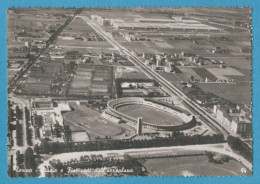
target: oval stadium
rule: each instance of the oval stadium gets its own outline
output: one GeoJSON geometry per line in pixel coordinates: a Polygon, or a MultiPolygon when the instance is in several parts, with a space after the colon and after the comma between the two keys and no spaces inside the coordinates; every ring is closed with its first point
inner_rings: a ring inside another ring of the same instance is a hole
{"type": "Polygon", "coordinates": [[[125,98],[120,98],[112,100],[108,102],[108,110],[117,116],[127,121],[132,122],[136,124],[138,116],[143,118],[143,127],[159,130],[183,130],[188,129],[194,127],[197,123],[194,117],[188,112],[180,108],[173,105],[168,104],[149,99],[134,97],[129,97],[125,98]]]}

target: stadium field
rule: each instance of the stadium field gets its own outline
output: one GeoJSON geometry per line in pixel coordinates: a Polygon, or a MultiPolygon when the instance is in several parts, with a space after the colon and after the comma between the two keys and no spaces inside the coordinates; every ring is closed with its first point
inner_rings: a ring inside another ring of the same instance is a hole
{"type": "Polygon", "coordinates": [[[143,117],[143,121],[147,123],[150,123],[156,125],[178,125],[183,123],[182,119],[177,116],[164,112],[158,109],[156,109],[143,105],[132,104],[130,105],[131,104],[123,106],[117,108],[117,111],[121,112],[130,116],[134,118],[141,117],[143,117]]]}

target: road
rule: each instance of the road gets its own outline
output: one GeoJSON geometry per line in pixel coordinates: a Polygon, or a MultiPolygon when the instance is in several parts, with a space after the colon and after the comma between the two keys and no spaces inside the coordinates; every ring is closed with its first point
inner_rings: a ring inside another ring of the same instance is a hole
{"type": "Polygon", "coordinates": [[[80,48],[86,49],[101,50],[115,50],[117,49],[111,48],[107,48],[95,47],[81,46],[77,46],[75,45],[71,46],[63,45],[59,45],[60,48],[75,48],[73,49],[77,48],[82,49],[80,48]]]}
{"type": "Polygon", "coordinates": [[[22,137],[23,141],[23,146],[17,146],[16,139],[16,135],[12,135],[14,139],[14,144],[11,150],[8,151],[8,155],[13,155],[13,168],[16,169],[16,152],[19,150],[21,154],[23,154],[27,148],[28,146],[26,138],[26,129],[25,114],[24,110],[25,106],[29,107],[29,101],[25,99],[16,97],[13,93],[12,93],[8,95],[8,98],[9,100],[14,102],[17,103],[17,104],[22,111],[23,109],[23,115],[22,120],[19,121],[21,125],[22,123],[23,133],[22,137]]]}
{"type": "Polygon", "coordinates": [[[212,128],[215,132],[220,133],[222,133],[226,138],[230,133],[230,132],[220,125],[215,119],[212,115],[195,102],[189,98],[180,90],[168,81],[155,71],[150,68],[150,67],[145,65],[140,59],[131,52],[129,51],[119,43],[113,39],[113,37],[109,34],[104,31],[98,24],[87,17],[85,16],[76,16],[80,18],[81,18],[99,34],[105,38],[108,43],[109,43],[116,49],[121,53],[123,53],[127,56],[128,60],[132,62],[132,63],[149,77],[154,79],[159,82],[160,85],[165,89],[166,89],[170,96],[176,96],[176,95],[181,98],[186,106],[187,106],[197,113],[203,121],[206,124],[212,128]]]}
{"type": "Polygon", "coordinates": [[[233,152],[232,151],[229,147],[227,143],[223,143],[221,144],[216,144],[194,145],[177,146],[167,147],[145,148],[133,149],[117,150],[95,151],[76,152],[68,153],[64,153],[55,155],[50,158],[49,158],[39,165],[38,169],[42,172],[41,173],[40,177],[44,177],[45,175],[43,171],[45,166],[48,166],[50,161],[54,159],[59,160],[62,162],[64,162],[68,161],[72,159],[77,159],[79,160],[81,156],[94,154],[96,155],[100,154],[104,156],[112,155],[116,155],[121,156],[125,154],[129,154],[131,156],[146,155],[148,156],[152,154],[160,154],[165,153],[165,155],[170,154],[181,152],[206,151],[213,152],[229,156],[235,159],[240,162],[251,171],[252,171],[252,164],[245,159],[241,156],[233,152]]]}
{"type": "Polygon", "coordinates": [[[29,103],[24,100],[20,98],[15,97],[13,94],[10,94],[9,96],[8,94],[9,100],[13,101],[18,104],[19,108],[23,111],[23,115],[22,120],[20,120],[21,125],[22,123],[23,133],[23,148],[25,148],[24,151],[28,146],[26,138],[26,129],[25,114],[25,110],[24,110],[26,106],[29,107],[29,103]]]}
{"type": "Polygon", "coordinates": [[[218,23],[210,21],[206,21],[205,23],[216,25],[230,28],[235,29],[239,29],[247,31],[251,31],[250,30],[249,28],[240,27],[231,25],[218,23]]]}

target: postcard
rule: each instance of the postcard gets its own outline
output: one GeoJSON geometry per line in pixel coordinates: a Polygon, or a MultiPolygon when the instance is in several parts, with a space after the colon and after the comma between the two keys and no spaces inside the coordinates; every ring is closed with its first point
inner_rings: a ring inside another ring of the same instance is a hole
{"type": "Polygon", "coordinates": [[[7,77],[8,85],[7,90],[8,122],[7,120],[8,178],[58,178],[126,177],[137,176],[141,177],[178,176],[193,177],[210,176],[253,176],[252,102],[252,7],[158,7],[106,8],[68,7],[64,8],[48,7],[32,7],[28,8],[10,7],[7,10],[7,77]]]}

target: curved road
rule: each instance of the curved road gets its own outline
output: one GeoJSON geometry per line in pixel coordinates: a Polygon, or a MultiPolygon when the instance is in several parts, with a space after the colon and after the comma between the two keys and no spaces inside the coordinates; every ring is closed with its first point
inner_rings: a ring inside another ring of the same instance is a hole
{"type": "Polygon", "coordinates": [[[96,155],[100,154],[104,156],[106,156],[112,154],[116,154],[121,155],[128,154],[132,156],[145,155],[160,153],[165,153],[165,155],[173,153],[181,152],[185,151],[189,152],[196,151],[206,151],[213,152],[229,156],[233,158],[241,163],[247,168],[251,171],[252,171],[252,164],[245,159],[241,156],[233,152],[229,147],[227,143],[223,143],[221,144],[216,144],[194,145],[177,146],[167,147],[163,147],[147,148],[133,149],[117,150],[95,151],[74,152],[57,154],[46,160],[41,164],[40,164],[38,168],[41,172],[40,176],[38,177],[45,177],[44,171],[44,167],[49,165],[49,161],[53,160],[54,159],[58,159],[62,162],[68,161],[72,159],[80,159],[80,156],[95,154],[96,155]]]}

